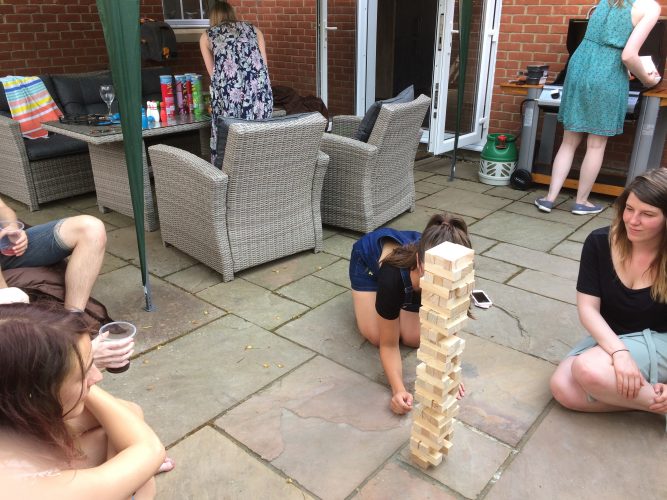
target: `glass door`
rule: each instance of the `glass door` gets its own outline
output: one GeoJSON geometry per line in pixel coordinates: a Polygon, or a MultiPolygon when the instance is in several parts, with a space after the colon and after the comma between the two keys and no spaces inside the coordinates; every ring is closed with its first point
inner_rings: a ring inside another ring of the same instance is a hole
{"type": "Polygon", "coordinates": [[[328,107],[330,116],[344,114],[354,114],[356,46],[355,42],[356,32],[356,16],[357,4],[356,0],[318,0],[318,94],[328,107]]]}
{"type": "Polygon", "coordinates": [[[431,122],[429,137],[429,151],[439,154],[453,149],[457,122],[456,118],[459,93],[463,93],[463,101],[460,124],[459,147],[479,143],[482,139],[487,127],[495,57],[497,34],[497,23],[499,19],[499,0],[469,0],[473,6],[467,55],[467,67],[464,84],[459,89],[459,72],[462,55],[459,44],[459,0],[438,0],[438,18],[434,53],[431,122]]]}

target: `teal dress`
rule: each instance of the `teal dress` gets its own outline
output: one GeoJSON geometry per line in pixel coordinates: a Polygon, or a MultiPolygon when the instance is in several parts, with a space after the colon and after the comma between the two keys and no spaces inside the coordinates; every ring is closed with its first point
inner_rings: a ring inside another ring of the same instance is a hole
{"type": "Polygon", "coordinates": [[[558,117],[567,131],[584,132],[604,136],[614,136],[622,133],[626,112],[629,87],[627,70],[621,59],[621,54],[633,29],[631,14],[632,5],[629,0],[625,0],[623,7],[610,7],[608,0],[601,0],[590,18],[584,39],[571,57],[567,70],[558,117]]]}

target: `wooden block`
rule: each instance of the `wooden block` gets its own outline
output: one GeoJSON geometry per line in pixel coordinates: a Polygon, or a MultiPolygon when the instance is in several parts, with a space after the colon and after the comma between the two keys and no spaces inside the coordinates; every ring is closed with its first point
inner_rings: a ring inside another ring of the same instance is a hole
{"type": "Polygon", "coordinates": [[[460,330],[467,319],[467,307],[460,313],[456,316],[449,317],[437,311],[431,309],[425,306],[422,306],[419,311],[420,321],[428,323],[428,327],[439,331],[444,334],[448,335],[460,330]]]}
{"type": "MultiPolygon", "coordinates": [[[[417,367],[416,371],[417,375],[417,380],[421,380],[425,383],[437,388],[448,393],[455,387],[458,386],[458,381],[451,377],[448,373],[441,378],[435,377],[427,373],[426,367],[426,363],[421,363],[417,367]]],[[[460,367],[457,374],[460,378],[460,367]]]]}
{"type": "Polygon", "coordinates": [[[429,461],[416,454],[411,450],[410,457],[412,462],[419,466],[421,468],[425,470],[431,467],[431,465],[429,461]]]}
{"type": "Polygon", "coordinates": [[[439,344],[434,344],[425,339],[420,339],[420,346],[418,350],[417,358],[429,364],[433,364],[429,358],[433,359],[437,362],[446,362],[450,360],[454,357],[460,355],[463,350],[465,344],[464,340],[456,336],[452,336],[444,340],[439,344]],[[422,357],[418,356],[421,351],[422,357]]]}
{"type": "Polygon", "coordinates": [[[440,412],[446,415],[448,415],[454,405],[458,406],[458,400],[450,394],[442,398],[416,387],[414,399],[421,403],[426,407],[440,412]]]}
{"type": "Polygon", "coordinates": [[[447,425],[448,417],[430,408],[423,406],[419,406],[415,413],[415,418],[425,422],[429,425],[436,428],[443,428],[447,425]]]}
{"type": "Polygon", "coordinates": [[[436,444],[437,449],[442,446],[445,438],[450,435],[453,424],[453,419],[450,419],[441,431],[420,420],[413,420],[412,436],[419,438],[425,438],[436,444]]]}
{"type": "Polygon", "coordinates": [[[452,281],[457,281],[463,279],[465,276],[473,271],[473,263],[471,262],[464,267],[460,269],[454,270],[449,270],[442,267],[436,264],[425,263],[424,267],[425,271],[441,277],[447,280],[452,281]]]}
{"type": "Polygon", "coordinates": [[[444,297],[451,299],[458,297],[469,296],[475,286],[474,272],[463,277],[461,280],[455,281],[444,280],[444,278],[435,276],[430,273],[425,273],[420,281],[420,285],[423,291],[432,292],[444,297]]]}
{"type": "Polygon", "coordinates": [[[448,418],[430,409],[419,406],[421,408],[425,411],[432,412],[434,415],[424,415],[416,412],[413,418],[413,424],[418,423],[419,425],[435,435],[444,436],[449,433],[453,425],[453,418],[448,418]],[[441,422],[437,425],[434,425],[434,422],[441,422]]]}
{"type": "Polygon", "coordinates": [[[429,450],[428,448],[423,445],[420,445],[419,441],[411,437],[410,442],[410,446],[411,454],[416,457],[427,462],[431,465],[435,466],[439,465],[442,461],[443,455],[438,451],[429,450]],[[423,450],[426,448],[426,451],[423,450]]]}
{"type": "Polygon", "coordinates": [[[455,297],[451,299],[441,296],[434,292],[429,292],[425,290],[422,290],[422,305],[430,309],[440,312],[447,315],[447,317],[452,317],[449,315],[463,312],[467,312],[470,302],[469,294],[463,297],[455,297]]]}
{"type": "Polygon", "coordinates": [[[425,263],[439,265],[448,270],[455,271],[465,267],[472,262],[474,255],[474,251],[467,247],[450,242],[445,242],[430,249],[425,252],[425,263]]]}

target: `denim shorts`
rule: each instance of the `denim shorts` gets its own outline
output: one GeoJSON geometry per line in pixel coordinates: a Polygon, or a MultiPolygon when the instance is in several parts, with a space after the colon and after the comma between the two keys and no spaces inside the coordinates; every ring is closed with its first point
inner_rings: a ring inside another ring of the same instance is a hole
{"type": "Polygon", "coordinates": [[[64,219],[60,219],[26,229],[26,233],[28,238],[28,247],[25,253],[20,256],[12,256],[0,255],[0,268],[5,269],[9,269],[23,267],[31,267],[48,266],[61,261],[71,254],[72,249],[66,246],[60,237],[58,231],[64,219]]]}
{"type": "Polygon", "coordinates": [[[369,268],[365,261],[364,261],[362,253],[353,248],[351,255],[349,267],[349,276],[352,290],[359,291],[364,291],[377,292],[378,288],[377,277],[369,268]]]}

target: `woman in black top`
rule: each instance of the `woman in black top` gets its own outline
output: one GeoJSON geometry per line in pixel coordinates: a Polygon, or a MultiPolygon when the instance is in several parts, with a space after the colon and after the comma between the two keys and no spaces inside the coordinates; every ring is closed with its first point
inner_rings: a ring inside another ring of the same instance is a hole
{"type": "MultiPolygon", "coordinates": [[[[394,413],[405,414],[412,409],[413,396],[405,389],[402,377],[402,362],[398,342],[411,347],[418,347],[420,340],[420,325],[418,312],[421,305],[420,277],[424,274],[424,256],[426,251],[446,241],[471,247],[466,224],[462,218],[446,214],[439,214],[431,217],[422,234],[411,231],[399,231],[388,228],[381,228],[365,235],[353,245],[350,263],[350,277],[355,315],[360,332],[369,342],[379,347],[381,361],[392,391],[390,406],[394,413]]],[[[462,383],[458,391],[461,397],[464,391],[462,383]]]]}
{"type": "Polygon", "coordinates": [[[578,344],[559,365],[551,380],[551,389],[555,398],[564,406],[577,411],[601,412],[634,409],[667,414],[667,169],[658,168],[635,178],[615,203],[616,215],[611,226],[594,231],[586,239],[582,252],[577,288],[577,306],[581,323],[591,335],[578,344]]]}

